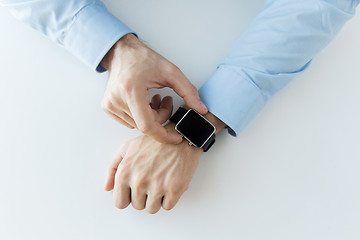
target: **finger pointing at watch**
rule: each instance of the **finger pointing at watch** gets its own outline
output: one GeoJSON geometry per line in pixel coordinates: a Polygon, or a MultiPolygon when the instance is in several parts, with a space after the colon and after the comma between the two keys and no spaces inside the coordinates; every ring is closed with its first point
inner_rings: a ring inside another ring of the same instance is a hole
{"type": "Polygon", "coordinates": [[[201,100],[196,89],[180,70],[176,66],[160,55],[145,45],[132,34],[128,34],[119,40],[108,53],[104,58],[101,63],[110,73],[108,84],[105,93],[103,101],[103,110],[114,118],[117,118],[120,123],[131,128],[136,128],[160,142],[167,143],[177,143],[181,142],[181,136],[174,131],[165,129],[161,124],[165,122],[169,117],[168,110],[173,107],[168,98],[155,110],[151,107],[148,89],[169,87],[173,89],[179,96],[183,98],[186,104],[193,109],[202,114],[206,114],[208,110],[201,100]]]}

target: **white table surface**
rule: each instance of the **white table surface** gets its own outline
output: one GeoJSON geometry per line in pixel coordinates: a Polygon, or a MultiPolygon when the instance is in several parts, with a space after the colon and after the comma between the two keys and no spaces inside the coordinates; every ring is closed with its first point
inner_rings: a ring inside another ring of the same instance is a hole
{"type": "MultiPolygon", "coordinates": [[[[67,52],[39,34],[16,20],[5,9],[0,9],[0,110],[0,240],[110,239],[157,240],[207,239],[282,240],[356,240],[360,239],[360,106],[360,16],[355,17],[344,28],[338,37],[316,58],[308,71],[275,96],[250,125],[236,139],[224,132],[219,135],[217,142],[208,154],[204,154],[190,187],[174,210],[167,212],[162,210],[155,215],[133,209],[119,210],[113,206],[112,194],[102,191],[106,165],[122,143],[139,134],[119,125],[102,112],[100,104],[108,75],[93,72],[67,52]]],[[[265,1],[242,0],[206,1],[172,1],[158,0],[114,1],[106,0],[106,4],[113,13],[129,25],[153,48],[178,65],[198,88],[206,81],[251,20],[261,9],[265,1]]],[[[177,98],[177,107],[182,102],[177,98]]]]}

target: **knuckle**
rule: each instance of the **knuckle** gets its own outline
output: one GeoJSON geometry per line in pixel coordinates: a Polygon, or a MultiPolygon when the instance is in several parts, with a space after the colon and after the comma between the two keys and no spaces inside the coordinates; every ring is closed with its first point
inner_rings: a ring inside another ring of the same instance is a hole
{"type": "Polygon", "coordinates": [[[163,186],[164,181],[165,177],[163,174],[158,174],[158,176],[155,176],[154,179],[155,185],[158,185],[163,186]]]}
{"type": "Polygon", "coordinates": [[[130,169],[126,168],[121,168],[117,170],[118,174],[118,177],[119,181],[123,183],[124,182],[128,181],[128,180],[130,177],[131,173],[130,169]]]}
{"type": "Polygon", "coordinates": [[[196,95],[194,96],[198,95],[198,91],[196,87],[195,86],[191,84],[190,87],[191,85],[190,89],[193,95],[196,95]]]}
{"type": "Polygon", "coordinates": [[[109,94],[109,102],[110,102],[114,104],[120,105],[121,102],[119,98],[119,94],[115,92],[113,92],[109,94]]]}
{"type": "Polygon", "coordinates": [[[175,182],[171,184],[169,188],[169,192],[175,195],[176,195],[180,194],[186,190],[186,185],[181,182],[175,182]]]}
{"type": "Polygon", "coordinates": [[[140,132],[142,132],[144,134],[148,135],[152,133],[152,128],[151,124],[150,124],[146,122],[142,123],[140,123],[137,125],[140,132]]]}
{"type": "Polygon", "coordinates": [[[112,107],[112,105],[110,101],[106,99],[106,100],[103,101],[101,105],[101,107],[105,112],[107,111],[111,111],[112,107]]]}
{"type": "Polygon", "coordinates": [[[134,178],[134,182],[133,187],[136,193],[137,192],[138,192],[145,188],[146,188],[147,184],[147,178],[145,177],[145,173],[144,175],[138,175],[134,178]]]}
{"type": "Polygon", "coordinates": [[[165,83],[168,84],[172,84],[175,80],[175,78],[180,74],[178,73],[182,73],[180,69],[175,65],[171,63],[167,63],[163,68],[164,70],[163,75],[164,73],[165,83]]]}
{"type": "Polygon", "coordinates": [[[112,91],[111,91],[108,96],[108,97],[110,101],[111,102],[112,102],[117,99],[116,93],[112,91]]]}
{"type": "Polygon", "coordinates": [[[159,183],[160,184],[155,184],[155,186],[153,186],[153,191],[152,189],[153,194],[155,197],[159,197],[163,195],[164,194],[164,190],[162,182],[161,184],[159,183]]]}
{"type": "Polygon", "coordinates": [[[134,86],[133,82],[131,77],[128,77],[124,79],[122,84],[121,87],[122,85],[122,89],[126,94],[130,95],[132,93],[134,86]]]}
{"type": "Polygon", "coordinates": [[[176,74],[181,73],[181,71],[179,67],[178,67],[174,64],[170,64],[169,67],[169,69],[168,69],[171,74],[176,74]]]}

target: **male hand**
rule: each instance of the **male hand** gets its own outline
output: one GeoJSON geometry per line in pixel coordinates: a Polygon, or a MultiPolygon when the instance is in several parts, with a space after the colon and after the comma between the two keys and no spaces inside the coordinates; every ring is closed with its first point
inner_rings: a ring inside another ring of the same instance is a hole
{"type": "Polygon", "coordinates": [[[124,144],[109,165],[107,179],[105,185],[106,192],[114,189],[113,195],[115,206],[120,209],[126,208],[131,202],[134,208],[140,210],[145,208],[148,212],[153,214],[159,211],[161,206],[166,210],[172,209],[176,204],[183,193],[188,189],[190,182],[197,167],[202,150],[189,145],[185,140],[180,144],[176,145],[159,143],[149,136],[144,135],[129,141],[124,144]]]}
{"type": "Polygon", "coordinates": [[[207,113],[207,108],[201,101],[199,96],[197,90],[177,67],[166,59],[145,45],[132,34],[127,34],[117,42],[104,58],[101,64],[110,72],[110,76],[103,100],[102,106],[105,112],[122,124],[130,128],[136,128],[145,134],[152,137],[160,142],[177,144],[182,141],[181,135],[172,130],[166,130],[162,125],[170,116],[172,112],[172,101],[170,97],[167,97],[162,100],[157,97],[153,101],[160,106],[155,110],[150,102],[148,89],[170,87],[181,97],[182,97],[187,105],[201,114],[207,113]]]}
{"type": "MultiPolygon", "coordinates": [[[[114,189],[114,202],[116,207],[122,209],[127,207],[131,202],[134,208],[141,210],[145,208],[151,213],[156,213],[162,207],[166,210],[172,209],[176,204],[181,196],[188,188],[193,175],[198,165],[199,159],[203,150],[189,145],[185,139],[178,145],[160,143],[148,136],[144,135],[125,143],[115,157],[110,163],[108,169],[108,173],[105,185],[105,190],[108,191],[114,189]]],[[[216,128],[216,134],[226,126],[225,123],[209,112],[204,117],[208,119],[216,128]]],[[[164,127],[168,129],[174,129],[175,124],[169,123],[164,127]]],[[[155,105],[153,109],[158,109],[155,105]]]]}

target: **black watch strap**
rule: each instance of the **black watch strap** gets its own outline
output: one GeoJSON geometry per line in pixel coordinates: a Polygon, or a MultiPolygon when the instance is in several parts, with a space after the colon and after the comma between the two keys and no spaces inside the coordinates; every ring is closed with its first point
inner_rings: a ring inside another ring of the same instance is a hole
{"type": "Polygon", "coordinates": [[[187,112],[187,111],[189,111],[184,108],[180,107],[170,118],[169,120],[174,123],[177,124],[184,116],[187,112]]]}
{"type": "MultiPolygon", "coordinates": [[[[174,123],[177,124],[184,116],[187,112],[187,111],[189,111],[184,108],[180,107],[170,118],[169,120],[174,123]]],[[[216,136],[217,135],[213,134],[204,145],[203,148],[202,146],[204,152],[207,152],[210,148],[215,142],[215,138],[216,136]]]]}
{"type": "Polygon", "coordinates": [[[202,146],[204,152],[207,152],[210,148],[215,142],[215,139],[216,135],[214,134],[212,134],[210,138],[208,140],[204,145],[203,148],[202,146]]]}

